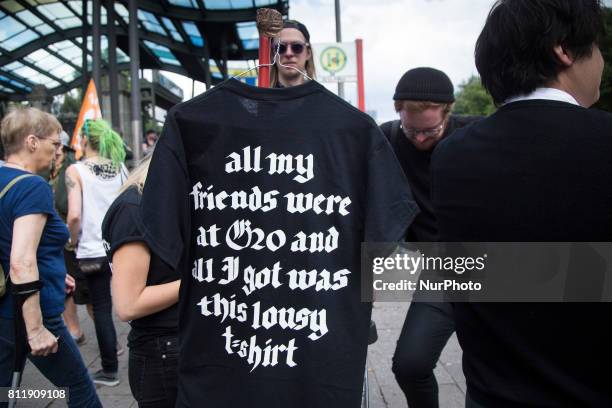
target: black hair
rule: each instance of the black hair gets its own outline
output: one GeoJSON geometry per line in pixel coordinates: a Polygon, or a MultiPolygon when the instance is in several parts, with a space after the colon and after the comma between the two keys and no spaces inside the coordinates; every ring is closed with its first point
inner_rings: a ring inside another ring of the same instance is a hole
{"type": "Polygon", "coordinates": [[[560,45],[576,59],[591,57],[594,44],[598,44],[605,37],[605,28],[600,0],[498,0],[490,11],[483,29],[476,43],[475,60],[483,85],[498,105],[513,96],[530,93],[540,86],[544,86],[555,79],[564,68],[554,52],[554,47],[560,45]]]}

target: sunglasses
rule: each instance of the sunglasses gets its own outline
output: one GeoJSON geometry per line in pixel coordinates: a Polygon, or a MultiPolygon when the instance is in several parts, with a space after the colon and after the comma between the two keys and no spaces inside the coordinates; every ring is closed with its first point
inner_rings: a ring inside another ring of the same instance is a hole
{"type": "Polygon", "coordinates": [[[289,43],[285,43],[282,42],[274,44],[274,51],[278,46],[278,52],[281,56],[282,55],[286,53],[289,46],[291,49],[292,53],[297,55],[301,54],[308,45],[307,43],[295,42],[289,43]]]}

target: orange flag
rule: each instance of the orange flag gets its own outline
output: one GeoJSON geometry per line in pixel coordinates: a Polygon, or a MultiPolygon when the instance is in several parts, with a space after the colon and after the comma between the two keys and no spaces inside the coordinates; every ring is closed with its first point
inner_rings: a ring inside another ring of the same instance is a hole
{"type": "Polygon", "coordinates": [[[82,104],[76,125],[73,134],[71,142],[71,146],[75,151],[76,158],[79,159],[82,155],[80,140],[81,141],[80,131],[86,119],[97,119],[102,117],[102,116],[96,89],[93,79],[91,79],[88,85],[82,104]]]}

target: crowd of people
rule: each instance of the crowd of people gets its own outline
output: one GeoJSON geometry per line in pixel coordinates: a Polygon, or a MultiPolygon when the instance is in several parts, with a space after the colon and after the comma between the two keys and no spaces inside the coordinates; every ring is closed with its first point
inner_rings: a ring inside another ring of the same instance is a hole
{"type": "MultiPolygon", "coordinates": [[[[610,241],[612,226],[612,189],[608,188],[612,172],[612,114],[589,108],[597,101],[604,65],[599,46],[605,32],[599,0],[500,0],[492,7],[477,42],[475,56],[482,83],[499,109],[489,117],[454,116],[454,87],[446,73],[431,67],[410,68],[396,84],[393,102],[399,118],[379,126],[402,168],[419,211],[403,237],[409,242],[610,241]]],[[[4,277],[11,282],[0,299],[0,387],[9,387],[20,340],[28,344],[28,358],[55,386],[68,388],[70,407],[101,407],[94,385],[119,385],[117,336],[113,320],[113,310],[122,321],[130,321],[128,382],[139,407],[174,407],[179,392],[181,357],[179,345],[179,291],[181,278],[192,273],[173,268],[151,248],[140,209],[143,192],[158,135],[148,131],[142,147],[148,155],[129,174],[124,164],[126,152],[121,138],[104,119],[86,120],[81,132],[82,159],[77,161],[63,128],[54,116],[32,108],[19,108],[5,115],[0,126],[5,161],[0,169],[0,259],[4,277]],[[75,309],[86,303],[95,331],[101,358],[101,368],[89,374],[78,349],[86,340],[75,309]],[[26,328],[22,334],[13,323],[19,310],[26,328]]],[[[612,311],[606,303],[536,304],[433,303],[416,301],[411,304],[392,359],[392,370],[410,408],[438,408],[438,387],[433,370],[450,336],[456,331],[463,353],[463,367],[467,382],[466,407],[612,407],[612,389],[598,369],[612,364],[612,311]]],[[[288,19],[272,45],[271,85],[278,93],[316,78],[309,32],[303,24],[288,19]]],[[[295,406],[303,406],[296,395],[295,406]]]]}

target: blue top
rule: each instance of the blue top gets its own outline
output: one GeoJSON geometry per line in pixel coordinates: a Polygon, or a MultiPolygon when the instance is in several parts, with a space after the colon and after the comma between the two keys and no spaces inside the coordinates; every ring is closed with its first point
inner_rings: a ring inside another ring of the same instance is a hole
{"type": "MultiPolygon", "coordinates": [[[[37,251],[37,261],[40,279],[43,285],[40,295],[41,309],[44,317],[57,316],[63,312],[65,296],[65,280],[66,270],[63,255],[63,248],[69,237],[68,229],[59,217],[53,205],[53,196],[51,188],[45,180],[37,175],[20,180],[10,189],[0,201],[0,260],[6,276],[8,276],[11,245],[14,220],[20,217],[32,214],[48,214],[47,221],[37,251]]],[[[5,166],[0,168],[0,191],[14,178],[27,172],[5,166]]],[[[8,293],[0,299],[0,316],[7,318],[13,318],[12,296],[8,293]]]]}

